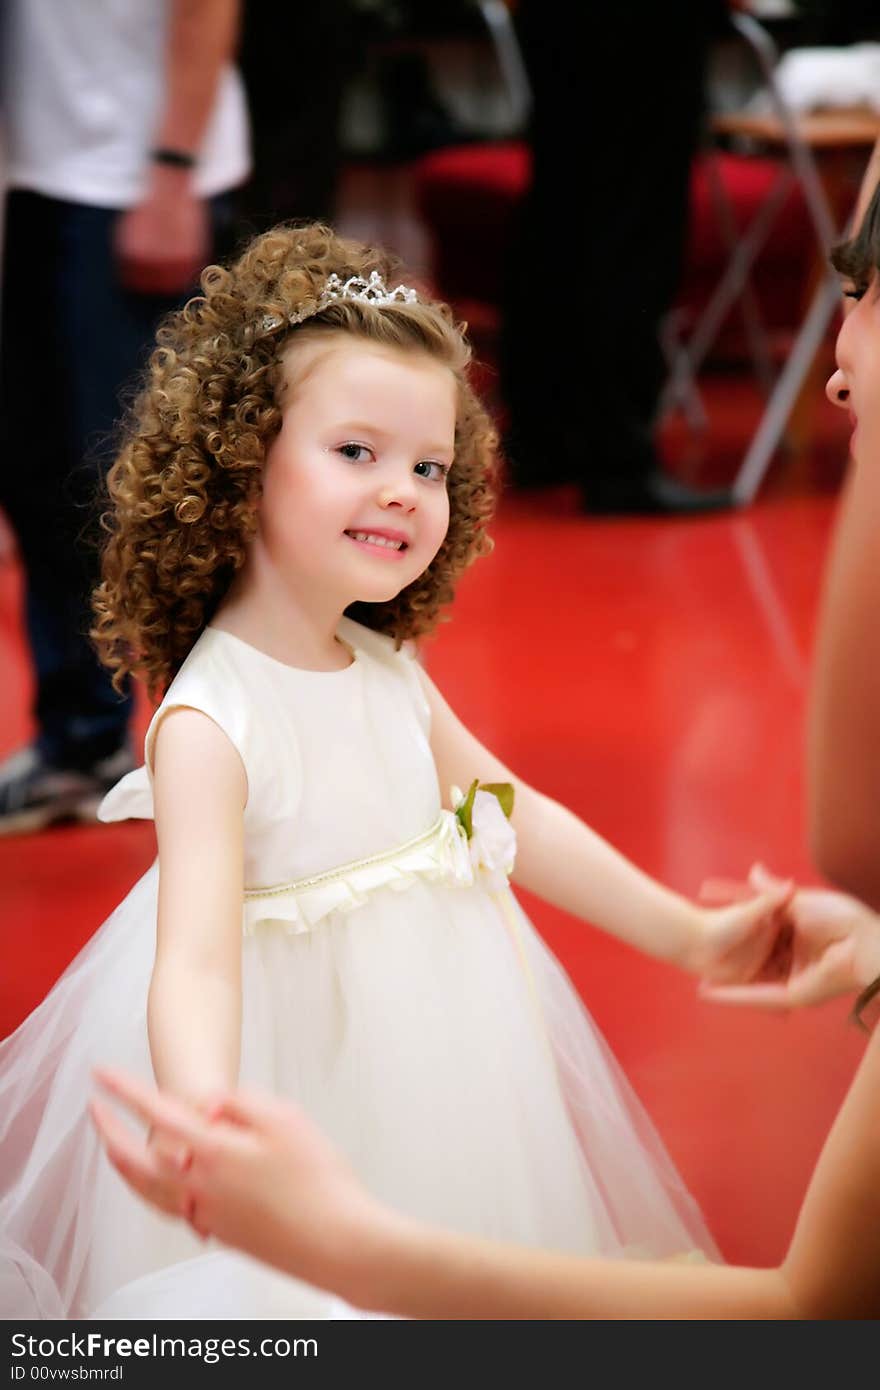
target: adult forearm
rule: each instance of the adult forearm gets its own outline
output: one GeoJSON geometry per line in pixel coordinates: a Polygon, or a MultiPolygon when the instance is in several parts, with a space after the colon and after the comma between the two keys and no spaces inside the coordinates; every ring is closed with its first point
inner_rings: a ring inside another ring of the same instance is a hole
{"type": "Polygon", "coordinates": [[[859,458],[851,465],[827,573],[815,664],[810,716],[809,767],[810,834],[815,861],[826,876],[876,909],[880,906],[880,858],[876,851],[876,809],[880,785],[880,750],[875,736],[876,712],[880,704],[880,673],[864,647],[863,633],[876,627],[879,613],[874,576],[877,528],[880,523],[880,490],[874,486],[873,461],[859,458]]]}
{"type": "Polygon", "coordinates": [[[241,1018],[241,983],[219,972],[192,968],[173,960],[157,963],[151,983],[148,1005],[149,1042],[155,1076],[159,1085],[177,1095],[198,1102],[209,1094],[230,1089],[237,1084],[240,1056],[241,1018]]]}
{"type": "Polygon", "coordinates": [[[514,881],[558,907],[584,919],[650,955],[680,964],[700,933],[699,912],[689,901],[652,880],[563,806],[526,787],[518,792],[513,821],[519,837],[514,881]]]}
{"type": "Polygon", "coordinates": [[[239,0],[174,0],[168,22],[165,74],[165,99],[156,136],[156,145],[192,153],[197,152],[213,104],[222,70],[234,55],[237,41],[240,5],[239,0]]]}
{"type": "Polygon", "coordinates": [[[336,1278],[343,1296],[359,1306],[418,1319],[789,1319],[799,1316],[784,1275],[779,1271],[662,1262],[608,1261],[555,1254],[459,1236],[391,1218],[369,1239],[354,1242],[336,1278]]]}
{"type": "Polygon", "coordinates": [[[880,1315],[880,1116],[877,1098],[880,1093],[880,1028],[875,1031],[815,1168],[784,1265],[786,1275],[808,1317],[829,1319],[876,1318],[880,1315]]]}

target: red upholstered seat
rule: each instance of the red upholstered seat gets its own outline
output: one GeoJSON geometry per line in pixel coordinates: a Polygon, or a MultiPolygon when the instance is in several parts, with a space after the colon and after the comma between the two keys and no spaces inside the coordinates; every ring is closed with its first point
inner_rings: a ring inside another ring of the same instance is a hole
{"type": "MultiPolygon", "coordinates": [[[[815,236],[810,224],[800,184],[794,182],[776,216],[770,234],[755,265],[752,280],[762,317],[769,328],[795,329],[803,318],[810,269],[815,260],[815,236]]],[[[678,299],[680,306],[697,311],[706,301],[730,256],[712,199],[707,160],[702,156],[693,163],[690,194],[690,227],[683,277],[678,299]]],[[[739,231],[744,230],[752,221],[779,175],[780,163],[772,159],[723,154],[716,156],[721,177],[739,231]]],[[[734,315],[723,343],[740,332],[739,316],[734,315]]]]}
{"type": "Polygon", "coordinates": [[[498,303],[501,297],[503,263],[509,240],[512,217],[528,186],[531,162],[528,148],[519,141],[446,148],[427,155],[418,164],[416,179],[417,208],[432,237],[435,279],[442,294],[453,300],[498,303]]]}

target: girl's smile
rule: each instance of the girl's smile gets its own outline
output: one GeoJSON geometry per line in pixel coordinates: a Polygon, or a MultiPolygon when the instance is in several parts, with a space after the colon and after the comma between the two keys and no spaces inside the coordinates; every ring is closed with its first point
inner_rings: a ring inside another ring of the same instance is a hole
{"type": "Polygon", "coordinates": [[[400,557],[409,547],[409,539],[404,533],[385,529],[348,529],[344,534],[357,543],[375,551],[383,558],[393,558],[400,557]]]}

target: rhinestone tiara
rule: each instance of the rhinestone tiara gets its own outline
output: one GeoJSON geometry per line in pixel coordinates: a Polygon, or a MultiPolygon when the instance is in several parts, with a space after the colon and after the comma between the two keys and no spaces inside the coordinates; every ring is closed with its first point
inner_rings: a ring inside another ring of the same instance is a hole
{"type": "Polygon", "coordinates": [[[379,273],[373,270],[368,279],[358,276],[352,276],[343,282],[335,272],[329,276],[312,307],[300,308],[285,318],[275,315],[265,315],[261,322],[262,331],[269,332],[280,327],[286,322],[291,325],[298,324],[322,311],[335,301],[344,299],[370,304],[379,308],[397,304],[418,302],[416,289],[400,284],[389,290],[379,273]]]}

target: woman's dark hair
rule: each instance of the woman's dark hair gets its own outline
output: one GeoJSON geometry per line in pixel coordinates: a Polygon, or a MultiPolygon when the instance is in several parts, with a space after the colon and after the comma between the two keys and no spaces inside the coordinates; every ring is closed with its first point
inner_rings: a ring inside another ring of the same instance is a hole
{"type": "Polygon", "coordinates": [[[880,268],[880,185],[877,186],[856,235],[833,249],[830,259],[833,266],[840,274],[853,282],[858,288],[865,289],[873,276],[880,268]]]}
{"type": "Polygon", "coordinates": [[[871,1027],[865,1019],[865,1014],[868,1007],[880,994],[880,975],[874,980],[858,995],[853,1007],[851,1017],[854,1022],[866,1032],[871,1032],[871,1027]]]}

